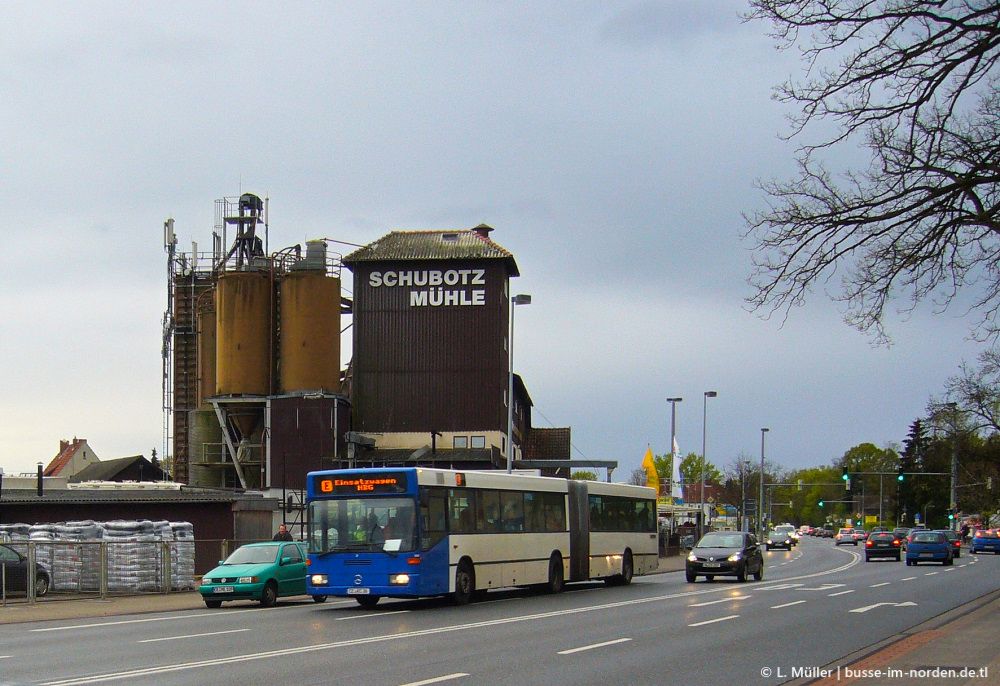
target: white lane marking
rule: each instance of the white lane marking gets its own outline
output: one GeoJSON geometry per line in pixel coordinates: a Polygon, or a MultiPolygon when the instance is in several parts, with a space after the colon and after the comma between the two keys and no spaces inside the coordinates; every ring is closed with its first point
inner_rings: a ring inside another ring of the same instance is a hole
{"type": "Polygon", "coordinates": [[[454,673],[452,674],[428,679],[415,682],[409,682],[406,684],[402,684],[399,686],[423,686],[469,676],[467,673],[454,673]]]}
{"type": "Polygon", "coordinates": [[[953,567],[943,570],[947,573],[948,572],[956,571],[955,570],[955,568],[953,567]]]}
{"type": "Polygon", "coordinates": [[[151,639],[138,640],[137,643],[149,643],[202,637],[236,633],[249,631],[252,629],[244,628],[245,629],[240,629],[212,632],[186,635],[170,637],[166,637],[151,639]]]}
{"type": "Polygon", "coordinates": [[[847,594],[855,592],[853,589],[849,589],[842,591],[828,594],[828,597],[833,597],[847,594]]]}
{"type": "Polygon", "coordinates": [[[566,655],[590,650],[631,641],[631,638],[623,638],[604,642],[561,651],[556,654],[562,655],[566,655]]]}
{"type": "Polygon", "coordinates": [[[904,607],[915,607],[918,605],[910,601],[906,601],[901,603],[884,602],[876,603],[871,605],[848,610],[852,613],[863,613],[881,606],[904,607]]]}
{"type": "Polygon", "coordinates": [[[938,574],[939,572],[936,571],[934,572],[925,573],[925,576],[930,576],[938,574]]]}
{"type": "Polygon", "coordinates": [[[0,659],[8,659],[14,657],[11,655],[0,655],[0,659]]]}
{"type": "Polygon", "coordinates": [[[797,600],[799,601],[794,601],[774,606],[771,606],[771,609],[780,609],[800,604],[808,602],[805,600],[797,600]]]}
{"type": "MultiPolygon", "coordinates": [[[[203,619],[207,616],[220,615],[227,615],[232,616],[233,611],[220,611],[216,612],[206,612],[182,615],[175,615],[164,617],[155,617],[140,619],[122,620],[62,626],[34,629],[29,630],[32,632],[47,632],[89,628],[97,627],[123,625],[163,621],[178,620],[203,619]]],[[[258,612],[265,611],[271,608],[250,608],[239,612],[258,612]]]]}
{"type": "Polygon", "coordinates": [[[412,612],[411,610],[401,610],[397,611],[376,612],[360,614],[352,616],[336,618],[336,621],[342,621],[383,616],[401,614],[412,612]]]}
{"type": "Polygon", "coordinates": [[[748,595],[741,596],[729,597],[717,600],[701,602],[688,605],[688,607],[699,607],[728,602],[732,601],[736,601],[748,599],[752,597],[748,595]]]}
{"type": "Polygon", "coordinates": [[[729,620],[734,619],[739,617],[739,615],[731,615],[723,617],[690,624],[686,625],[689,627],[697,627],[715,623],[729,620]]]}
{"type": "Polygon", "coordinates": [[[912,576],[914,577],[910,577],[902,578],[901,581],[907,581],[914,580],[918,577],[912,576]]]}
{"type": "Polygon", "coordinates": [[[781,590],[803,586],[805,584],[799,583],[788,583],[786,584],[777,584],[763,587],[758,590],[781,590]]]}
{"type": "Polygon", "coordinates": [[[891,582],[885,582],[876,584],[870,586],[870,588],[876,588],[884,586],[891,585],[891,582]]]}

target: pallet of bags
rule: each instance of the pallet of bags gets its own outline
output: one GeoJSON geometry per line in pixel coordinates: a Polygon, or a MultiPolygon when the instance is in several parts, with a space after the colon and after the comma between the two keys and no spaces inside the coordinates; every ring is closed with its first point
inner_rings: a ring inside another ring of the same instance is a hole
{"type": "Polygon", "coordinates": [[[193,526],[190,522],[169,522],[172,532],[173,542],[170,546],[171,555],[170,560],[171,579],[170,577],[171,590],[195,590],[194,575],[194,562],[195,548],[193,526]]]}

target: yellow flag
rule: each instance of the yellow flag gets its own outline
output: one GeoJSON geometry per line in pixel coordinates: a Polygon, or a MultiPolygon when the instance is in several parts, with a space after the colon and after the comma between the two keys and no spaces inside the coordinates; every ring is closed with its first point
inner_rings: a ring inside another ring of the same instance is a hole
{"type": "Polygon", "coordinates": [[[651,448],[648,447],[641,466],[647,471],[647,486],[651,487],[657,490],[657,494],[659,494],[659,480],[651,448]]]}

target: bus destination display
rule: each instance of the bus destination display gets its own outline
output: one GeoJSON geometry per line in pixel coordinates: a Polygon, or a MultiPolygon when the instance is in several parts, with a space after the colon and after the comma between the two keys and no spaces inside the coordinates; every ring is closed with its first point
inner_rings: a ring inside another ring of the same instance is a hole
{"type": "Polygon", "coordinates": [[[401,471],[389,473],[379,474],[332,476],[315,476],[314,491],[317,495],[326,495],[391,494],[405,493],[407,489],[407,475],[401,471]]]}

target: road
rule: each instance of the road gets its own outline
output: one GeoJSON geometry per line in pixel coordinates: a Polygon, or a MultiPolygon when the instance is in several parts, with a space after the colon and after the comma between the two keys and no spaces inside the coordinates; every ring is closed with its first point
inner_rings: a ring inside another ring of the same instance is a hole
{"type": "Polygon", "coordinates": [[[400,686],[406,684],[512,684],[707,683],[778,684],[809,668],[818,668],[999,588],[1000,556],[964,556],[951,567],[928,565],[909,567],[893,561],[864,562],[862,547],[834,547],[829,541],[806,538],[795,550],[766,552],[765,578],[762,582],[725,580],[687,584],[681,572],[639,578],[629,587],[613,588],[598,584],[571,584],[562,595],[550,596],[529,591],[491,592],[485,601],[457,608],[442,600],[383,601],[374,612],[362,610],[352,601],[331,600],[321,605],[297,598],[269,609],[238,603],[221,608],[97,619],[0,625],[0,683],[54,686],[100,683],[175,685],[336,684],[400,686]]]}

